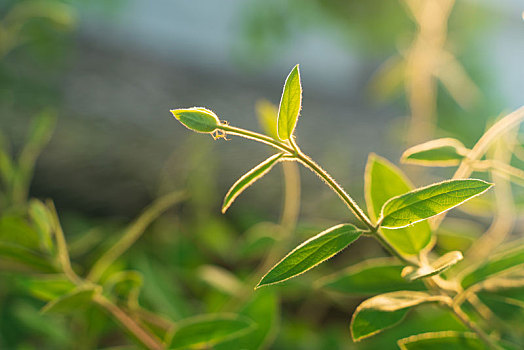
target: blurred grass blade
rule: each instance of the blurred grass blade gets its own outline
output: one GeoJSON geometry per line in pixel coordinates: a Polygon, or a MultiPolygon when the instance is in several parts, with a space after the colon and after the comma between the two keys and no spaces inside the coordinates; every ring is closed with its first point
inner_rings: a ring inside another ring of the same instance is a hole
{"type": "Polygon", "coordinates": [[[453,208],[472,198],[481,194],[488,190],[493,185],[482,180],[472,179],[462,179],[445,181],[427,186],[393,198],[387,201],[382,208],[380,222],[382,227],[391,228],[399,228],[407,226],[429,218],[444,212],[453,208]]]}
{"type": "Polygon", "coordinates": [[[398,340],[398,345],[401,350],[420,350],[435,349],[458,350],[468,349],[475,350],[486,350],[487,348],[483,341],[478,338],[476,334],[472,333],[465,333],[454,331],[443,331],[441,332],[435,332],[419,334],[398,340]]]}
{"type": "Polygon", "coordinates": [[[93,299],[96,294],[101,292],[101,286],[86,286],[84,287],[79,287],[68,293],[58,298],[53,300],[44,306],[41,311],[43,313],[66,313],[73,312],[79,309],[88,305],[93,299]]]}
{"type": "Polygon", "coordinates": [[[441,273],[458,262],[463,259],[463,254],[459,251],[453,251],[445,254],[429,265],[422,266],[418,268],[411,266],[407,266],[403,269],[402,274],[403,277],[411,281],[416,280],[422,278],[433,276],[441,273]]]}
{"type": "MultiPolygon", "coordinates": [[[[403,194],[412,190],[413,186],[401,170],[386,159],[375,154],[371,153],[368,158],[365,174],[365,191],[366,201],[369,213],[372,218],[377,218],[383,205],[391,198],[403,194]]],[[[430,243],[431,239],[431,230],[428,222],[420,222],[414,225],[399,229],[393,230],[382,228],[381,232],[384,237],[393,247],[405,254],[411,255],[415,255],[430,243]]]]}
{"type": "Polygon", "coordinates": [[[390,293],[382,294],[366,300],[358,306],[353,315],[350,326],[352,337],[355,342],[371,336],[397,324],[403,320],[410,308],[423,303],[444,301],[445,302],[451,302],[451,298],[437,295],[431,295],[427,293],[414,291],[398,291],[390,293]]]}
{"type": "Polygon", "coordinates": [[[324,231],[306,241],[294,249],[267,273],[260,281],[256,288],[266,285],[275,284],[286,280],[301,274],[323,262],[338,253],[360,237],[362,231],[358,230],[355,226],[348,224],[341,224],[324,231]]]}
{"type": "Polygon", "coordinates": [[[464,272],[461,283],[463,288],[467,288],[472,285],[487,279],[492,276],[503,272],[507,270],[521,266],[524,266],[524,244],[521,244],[516,247],[507,250],[494,256],[487,261],[480,264],[469,269],[464,272]]]}
{"type": "Polygon", "coordinates": [[[401,161],[405,163],[430,166],[455,166],[459,164],[462,159],[466,156],[469,151],[460,141],[452,138],[442,138],[440,139],[432,140],[422,144],[412,147],[405,151],[401,157],[401,161]]]}
{"type": "Polygon", "coordinates": [[[224,200],[222,208],[222,213],[225,213],[237,197],[246,189],[250,186],[256,181],[269,172],[274,165],[283,157],[283,153],[279,153],[270,157],[255,167],[245,174],[238,180],[236,181],[227,193],[224,200]]]}
{"type": "Polygon", "coordinates": [[[373,295],[401,290],[408,290],[423,291],[427,289],[421,281],[410,282],[401,277],[401,272],[405,264],[399,263],[397,259],[389,258],[378,258],[368,260],[331,275],[324,277],[316,283],[317,286],[328,290],[351,295],[373,295]]]}
{"type": "Polygon", "coordinates": [[[120,271],[115,273],[108,277],[104,284],[104,292],[112,295],[126,302],[128,307],[136,309],[138,308],[138,299],[140,291],[143,285],[143,276],[139,271],[120,271]]]}
{"type": "Polygon", "coordinates": [[[134,244],[150,224],[169,208],[183,200],[185,198],[185,194],[181,192],[173,192],[159,198],[143,211],[143,213],[132,223],[128,227],[120,239],[96,261],[88,275],[88,279],[92,281],[97,281],[111,264],[134,244]]]}
{"type": "Polygon", "coordinates": [[[229,271],[221,267],[214,265],[204,265],[197,270],[197,274],[199,278],[205,282],[210,286],[222,292],[231,296],[239,296],[246,291],[246,287],[243,282],[239,280],[236,276],[229,271]]]}
{"type": "Polygon", "coordinates": [[[302,88],[300,78],[299,65],[297,64],[290,72],[286,80],[280,102],[278,114],[277,129],[279,138],[284,141],[290,139],[294,131],[300,112],[302,104],[302,88]]]}
{"type": "Polygon", "coordinates": [[[181,321],[178,324],[170,344],[169,349],[206,348],[212,347],[222,342],[242,336],[252,331],[255,327],[253,322],[246,317],[235,314],[227,314],[210,314],[192,317],[181,321]]]}

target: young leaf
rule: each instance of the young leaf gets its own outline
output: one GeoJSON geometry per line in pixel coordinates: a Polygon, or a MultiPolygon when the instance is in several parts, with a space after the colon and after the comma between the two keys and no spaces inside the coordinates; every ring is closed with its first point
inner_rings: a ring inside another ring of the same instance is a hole
{"type": "Polygon", "coordinates": [[[66,313],[75,311],[80,308],[85,306],[93,299],[94,295],[101,292],[101,287],[97,286],[88,286],[86,287],[79,287],[68,293],[58,298],[53,300],[44,306],[41,311],[43,313],[53,312],[56,313],[66,313]]]}
{"type": "Polygon", "coordinates": [[[210,133],[216,130],[217,127],[220,123],[219,119],[215,113],[205,108],[199,107],[192,107],[194,108],[182,109],[176,109],[170,111],[176,119],[180,121],[184,126],[191,130],[202,133],[210,133]]]}
{"type": "Polygon", "coordinates": [[[376,259],[368,260],[331,275],[325,277],[318,281],[317,285],[328,290],[353,295],[373,295],[401,290],[409,290],[422,291],[427,289],[421,281],[409,282],[401,277],[401,272],[404,266],[395,259],[387,258],[378,258],[376,259]]]}
{"type": "Polygon", "coordinates": [[[40,238],[41,245],[45,248],[47,252],[51,252],[53,248],[52,233],[52,217],[49,211],[45,204],[38,200],[32,199],[29,204],[29,214],[36,227],[39,234],[40,238]]]}
{"type": "Polygon", "coordinates": [[[417,269],[411,266],[406,266],[403,270],[401,276],[411,281],[416,280],[422,278],[433,276],[439,274],[455,264],[459,261],[463,259],[463,254],[459,251],[452,251],[442,256],[435,261],[429,265],[422,266],[417,269]]]}
{"type": "Polygon", "coordinates": [[[352,337],[355,342],[371,336],[397,324],[402,321],[411,307],[428,302],[448,301],[449,298],[436,295],[434,296],[427,293],[414,291],[398,291],[389,293],[382,294],[366,300],[358,306],[353,315],[350,326],[352,337]]]}
{"type": "Polygon", "coordinates": [[[45,258],[36,252],[19,245],[0,241],[0,255],[3,259],[7,261],[11,261],[23,265],[41,272],[52,273],[57,271],[57,268],[50,262],[45,258]]]}
{"type": "Polygon", "coordinates": [[[472,198],[481,194],[488,190],[493,185],[484,181],[475,179],[463,179],[459,180],[451,180],[445,181],[414,190],[403,195],[392,198],[386,202],[382,208],[380,222],[382,227],[391,228],[401,228],[437,215],[453,208],[472,198]]]}
{"type": "Polygon", "coordinates": [[[266,285],[275,284],[286,280],[301,274],[330,258],[345,248],[361,236],[362,232],[352,225],[348,224],[341,224],[324,231],[304,242],[293,250],[268,272],[260,281],[256,288],[266,285]]]}
{"type": "Polygon", "coordinates": [[[404,152],[400,160],[405,163],[432,166],[454,166],[459,164],[462,159],[466,156],[469,150],[458,140],[451,138],[441,138],[424,143],[410,148],[404,152]]]}
{"type": "Polygon", "coordinates": [[[487,261],[466,271],[461,282],[463,288],[467,288],[472,285],[484,280],[494,275],[513,268],[524,265],[524,245],[520,245],[513,249],[503,251],[503,252],[494,256],[487,261]]]}
{"type": "Polygon", "coordinates": [[[460,350],[466,349],[477,350],[487,350],[486,345],[473,333],[465,333],[454,331],[444,331],[440,332],[435,332],[419,334],[398,340],[398,345],[401,350],[429,350],[433,349],[460,350]]]}
{"type": "Polygon", "coordinates": [[[234,314],[206,314],[208,315],[196,316],[183,320],[179,323],[171,342],[169,349],[206,348],[210,348],[219,343],[239,337],[251,332],[254,328],[253,322],[245,317],[234,314]]]}
{"type": "Polygon", "coordinates": [[[20,285],[33,296],[44,301],[50,301],[60,297],[72,291],[76,286],[63,274],[48,274],[46,275],[41,275],[37,277],[33,277],[21,278],[19,281],[20,285]]]}
{"type": "Polygon", "coordinates": [[[302,89],[300,79],[299,65],[297,64],[289,74],[286,80],[281,99],[278,114],[277,129],[278,135],[281,140],[287,140],[292,136],[300,113],[302,101],[302,89]]]}
{"type": "Polygon", "coordinates": [[[277,126],[278,110],[276,106],[270,102],[264,99],[257,101],[256,106],[255,106],[259,122],[263,130],[267,135],[277,139],[279,138],[277,132],[277,126]]]}
{"type": "MultiPolygon", "coordinates": [[[[369,214],[373,219],[380,215],[380,209],[388,199],[406,193],[413,189],[413,186],[401,170],[384,158],[380,157],[373,153],[371,153],[368,158],[365,174],[365,196],[369,214]]],[[[388,242],[403,253],[410,255],[415,255],[430,243],[431,239],[431,230],[428,222],[420,222],[414,225],[400,229],[392,230],[382,228],[381,232],[388,242]]]]}
{"type": "Polygon", "coordinates": [[[256,181],[263,176],[268,173],[275,164],[280,160],[284,153],[279,153],[270,157],[252,169],[233,184],[233,185],[227,193],[224,200],[222,208],[222,213],[226,212],[236,198],[246,189],[250,186],[256,181]]]}

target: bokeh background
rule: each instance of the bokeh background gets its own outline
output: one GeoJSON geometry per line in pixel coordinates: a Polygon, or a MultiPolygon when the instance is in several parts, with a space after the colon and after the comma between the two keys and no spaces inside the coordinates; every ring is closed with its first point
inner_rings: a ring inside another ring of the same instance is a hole
{"type": "MultiPolygon", "coordinates": [[[[261,251],[245,257],[246,232],[263,222],[278,222],[282,203],[282,171],[274,171],[243,195],[224,217],[219,213],[222,197],[234,180],[268,155],[266,147],[236,138],[226,141],[192,133],[177,123],[168,111],[173,108],[205,106],[233,125],[261,131],[255,107],[263,100],[278,104],[286,74],[299,62],[305,95],[296,135],[303,149],[327,169],[359,202],[363,203],[363,173],[368,154],[373,151],[397,163],[405,147],[437,137],[455,137],[471,147],[493,119],[522,105],[524,82],[524,26],[522,1],[310,0],[230,0],[170,1],[120,0],[116,1],[1,0],[0,5],[0,131],[13,154],[22,148],[31,119],[43,112],[58,115],[55,133],[37,161],[29,195],[53,200],[62,219],[67,239],[73,245],[72,258],[81,266],[89,266],[133,218],[158,196],[174,190],[184,190],[188,198],[154,223],[120,263],[145,275],[141,303],[175,320],[198,313],[220,310],[228,301],[228,292],[210,288],[201,266],[217,266],[244,280],[257,268],[261,251]]],[[[79,321],[73,333],[63,317],[50,322],[37,312],[41,304],[20,292],[7,276],[0,287],[0,348],[75,348],[75,341],[82,338],[86,349],[117,345],[127,341],[107,319],[98,327],[89,327],[79,321]]],[[[338,303],[307,288],[308,279],[290,283],[281,296],[279,329],[271,349],[353,349],[347,325],[358,298],[338,303]]],[[[301,169],[300,215],[295,235],[297,243],[328,224],[349,220],[344,207],[314,176],[301,169]]],[[[374,242],[364,240],[324,268],[328,272],[370,256],[385,255],[374,242]]],[[[453,173],[445,169],[430,173],[404,166],[418,186],[453,173]]],[[[424,327],[420,320],[412,319],[411,327],[424,327]]]]}

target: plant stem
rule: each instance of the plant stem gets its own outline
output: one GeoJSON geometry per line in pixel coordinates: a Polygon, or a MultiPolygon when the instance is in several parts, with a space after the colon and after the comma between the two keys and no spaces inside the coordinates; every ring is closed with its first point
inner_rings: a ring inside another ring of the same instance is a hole
{"type": "Polygon", "coordinates": [[[96,295],[93,300],[107,311],[117,320],[133,335],[146,347],[151,350],[163,350],[164,348],[160,341],[146,331],[128,315],[122,310],[115,305],[105,297],[101,295],[96,295]]]}
{"type": "Polygon", "coordinates": [[[419,265],[407,259],[390,244],[378,231],[379,225],[375,226],[363,211],[348,193],[321,167],[309,157],[302,152],[293,139],[290,139],[291,148],[287,145],[275,139],[265,135],[243,129],[226,125],[220,125],[219,128],[228,133],[261,142],[288,153],[292,157],[300,162],[323,180],[342,200],[354,215],[370,230],[370,234],[377,239],[386,250],[399,259],[409,265],[417,266],[419,265]]]}
{"type": "Polygon", "coordinates": [[[499,350],[503,349],[486,333],[472,321],[469,318],[462,310],[458,305],[448,305],[450,309],[462,323],[466,326],[472,331],[476,333],[479,337],[481,339],[488,345],[490,349],[499,350]]]}

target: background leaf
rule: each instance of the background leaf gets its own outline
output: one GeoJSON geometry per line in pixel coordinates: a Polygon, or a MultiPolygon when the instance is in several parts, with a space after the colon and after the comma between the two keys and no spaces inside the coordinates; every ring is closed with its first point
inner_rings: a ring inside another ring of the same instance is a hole
{"type": "Polygon", "coordinates": [[[451,180],[438,183],[414,190],[408,193],[392,198],[386,202],[382,208],[381,217],[381,226],[388,228],[397,228],[404,227],[439,214],[455,207],[473,197],[481,194],[489,189],[493,185],[484,181],[475,179],[463,179],[461,180],[451,180]]]}
{"type": "Polygon", "coordinates": [[[302,100],[302,89],[300,79],[299,65],[297,64],[291,71],[288,76],[285,83],[279,107],[277,125],[277,129],[278,135],[281,140],[288,140],[294,132],[301,108],[302,100]]]}
{"type": "Polygon", "coordinates": [[[524,265],[524,245],[521,244],[516,247],[502,252],[494,256],[487,261],[469,269],[463,275],[461,284],[463,288],[467,288],[472,285],[486,279],[491,276],[515,267],[524,265]]]}
{"type": "Polygon", "coordinates": [[[431,166],[451,166],[458,165],[463,158],[467,155],[468,149],[458,140],[451,138],[441,138],[424,143],[410,148],[404,152],[401,158],[402,162],[406,163],[431,166]]]}
{"type": "Polygon", "coordinates": [[[395,325],[404,319],[405,316],[411,307],[424,303],[438,301],[442,300],[442,296],[433,296],[427,293],[414,291],[398,291],[389,293],[382,294],[366,300],[358,306],[353,315],[350,327],[352,336],[354,341],[359,341],[365,338],[373,335],[395,325]]]}
{"type": "Polygon", "coordinates": [[[206,314],[208,315],[197,316],[186,319],[177,324],[177,328],[169,346],[170,349],[185,349],[191,347],[210,347],[225,341],[233,339],[244,335],[252,331],[255,327],[253,322],[245,317],[234,314],[206,314]]]}
{"type": "Polygon", "coordinates": [[[409,266],[405,267],[402,272],[402,276],[409,280],[414,280],[439,274],[455,264],[459,261],[463,259],[462,253],[458,251],[453,251],[447,253],[436,260],[433,263],[416,268],[409,266]]]}
{"type": "Polygon", "coordinates": [[[317,285],[328,290],[353,295],[372,295],[400,290],[411,290],[420,291],[427,290],[421,281],[410,282],[400,276],[404,265],[399,263],[397,259],[387,258],[379,258],[377,259],[370,259],[358,264],[349,267],[341,271],[323,278],[317,282],[317,285]]]}
{"type": "Polygon", "coordinates": [[[42,313],[65,313],[74,312],[82,308],[87,306],[93,298],[95,294],[100,292],[102,288],[95,286],[88,286],[84,287],[79,287],[68,293],[64,295],[59,298],[53,300],[47,304],[41,309],[42,313]]]}
{"type": "Polygon", "coordinates": [[[451,350],[461,350],[465,349],[478,350],[486,350],[487,348],[485,344],[473,333],[465,333],[453,331],[446,331],[442,332],[436,332],[420,334],[399,340],[398,344],[401,350],[438,350],[442,349],[451,350]]]}
{"type": "Polygon", "coordinates": [[[299,275],[305,272],[333,256],[345,248],[361,236],[362,232],[352,225],[348,224],[341,224],[333,227],[320,233],[298,246],[285,257],[266,274],[259,283],[256,288],[266,285],[278,283],[299,275]]]}
{"type": "MultiPolygon", "coordinates": [[[[380,215],[380,211],[383,205],[391,198],[409,192],[414,188],[402,171],[387,160],[371,152],[368,158],[365,175],[365,193],[368,210],[371,217],[375,219],[380,215]]],[[[412,255],[416,254],[423,248],[428,245],[431,240],[431,231],[429,223],[422,221],[411,226],[395,230],[381,228],[381,232],[385,239],[397,249],[406,254],[412,255]]]]}

